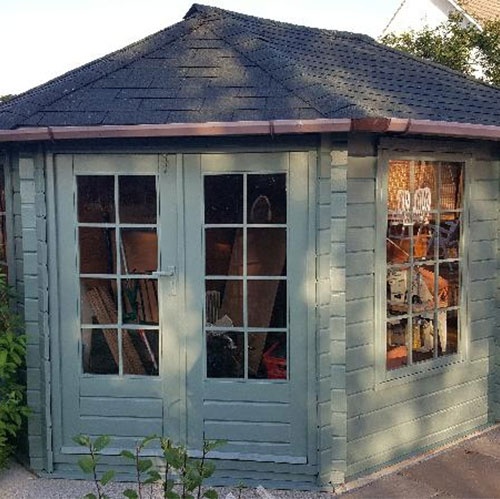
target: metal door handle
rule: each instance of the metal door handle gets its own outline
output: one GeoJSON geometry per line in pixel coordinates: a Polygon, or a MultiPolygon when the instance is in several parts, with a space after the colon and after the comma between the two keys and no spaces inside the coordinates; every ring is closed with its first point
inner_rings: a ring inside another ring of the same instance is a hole
{"type": "Polygon", "coordinates": [[[163,271],[156,271],[151,274],[155,277],[174,277],[176,272],[175,271],[175,267],[167,267],[167,269],[163,271]]]}

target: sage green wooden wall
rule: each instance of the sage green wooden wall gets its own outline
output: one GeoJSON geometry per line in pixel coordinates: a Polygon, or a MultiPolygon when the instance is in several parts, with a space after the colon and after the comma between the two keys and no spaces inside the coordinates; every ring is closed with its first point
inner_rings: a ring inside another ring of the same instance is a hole
{"type": "Polygon", "coordinates": [[[471,183],[470,216],[469,306],[470,340],[466,362],[437,369],[426,376],[412,376],[401,382],[377,383],[375,376],[374,344],[376,334],[382,334],[375,326],[375,230],[375,203],[378,150],[362,140],[350,148],[348,175],[347,256],[347,350],[346,359],[348,410],[347,476],[352,477],[485,425],[494,419],[492,411],[495,394],[492,389],[495,333],[497,329],[496,309],[497,276],[498,178],[499,170],[495,155],[488,147],[457,142],[447,143],[428,141],[384,141],[381,147],[424,154],[445,153],[472,153],[474,158],[469,178],[471,183]]]}

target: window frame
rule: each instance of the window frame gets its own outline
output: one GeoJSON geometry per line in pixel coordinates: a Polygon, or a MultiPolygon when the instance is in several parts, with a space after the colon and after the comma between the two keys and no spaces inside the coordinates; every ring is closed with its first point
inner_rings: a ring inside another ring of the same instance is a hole
{"type": "Polygon", "coordinates": [[[468,359],[469,333],[470,324],[469,311],[469,297],[468,288],[470,263],[468,250],[470,218],[469,204],[471,184],[469,180],[472,169],[472,155],[468,153],[454,153],[438,152],[434,153],[406,150],[399,151],[395,149],[381,151],[379,155],[376,182],[376,230],[375,253],[375,309],[374,313],[375,323],[375,372],[376,386],[385,386],[389,382],[397,383],[411,381],[417,378],[435,374],[436,370],[464,362],[468,359]],[[388,183],[389,162],[393,160],[425,161],[434,162],[459,162],[463,164],[464,179],[462,215],[462,231],[459,251],[461,276],[459,309],[460,333],[458,340],[457,353],[431,359],[392,370],[388,370],[386,364],[386,305],[387,297],[386,288],[387,270],[386,251],[388,183]]]}

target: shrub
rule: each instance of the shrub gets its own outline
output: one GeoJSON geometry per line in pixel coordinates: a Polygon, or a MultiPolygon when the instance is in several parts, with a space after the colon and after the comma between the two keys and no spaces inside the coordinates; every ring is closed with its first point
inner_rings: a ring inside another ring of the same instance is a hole
{"type": "Polygon", "coordinates": [[[15,449],[16,438],[22,426],[23,418],[27,416],[29,411],[25,403],[25,386],[19,382],[19,371],[24,366],[26,350],[26,338],[22,331],[22,323],[20,318],[11,311],[10,304],[14,294],[7,284],[5,275],[0,275],[0,468],[6,467],[8,459],[15,449]]]}

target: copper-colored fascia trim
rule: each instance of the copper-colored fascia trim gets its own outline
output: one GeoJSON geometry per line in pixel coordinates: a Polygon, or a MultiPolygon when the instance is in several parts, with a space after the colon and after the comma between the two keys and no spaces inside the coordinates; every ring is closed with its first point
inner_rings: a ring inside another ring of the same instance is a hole
{"type": "Polygon", "coordinates": [[[111,138],[188,137],[217,136],[303,134],[310,133],[357,132],[433,135],[492,140],[500,140],[500,126],[447,122],[439,121],[392,118],[362,118],[360,119],[331,119],[256,121],[158,124],[154,125],[112,125],[75,127],[65,126],[22,128],[14,130],[0,130],[0,142],[11,142],[80,139],[111,138]]]}

